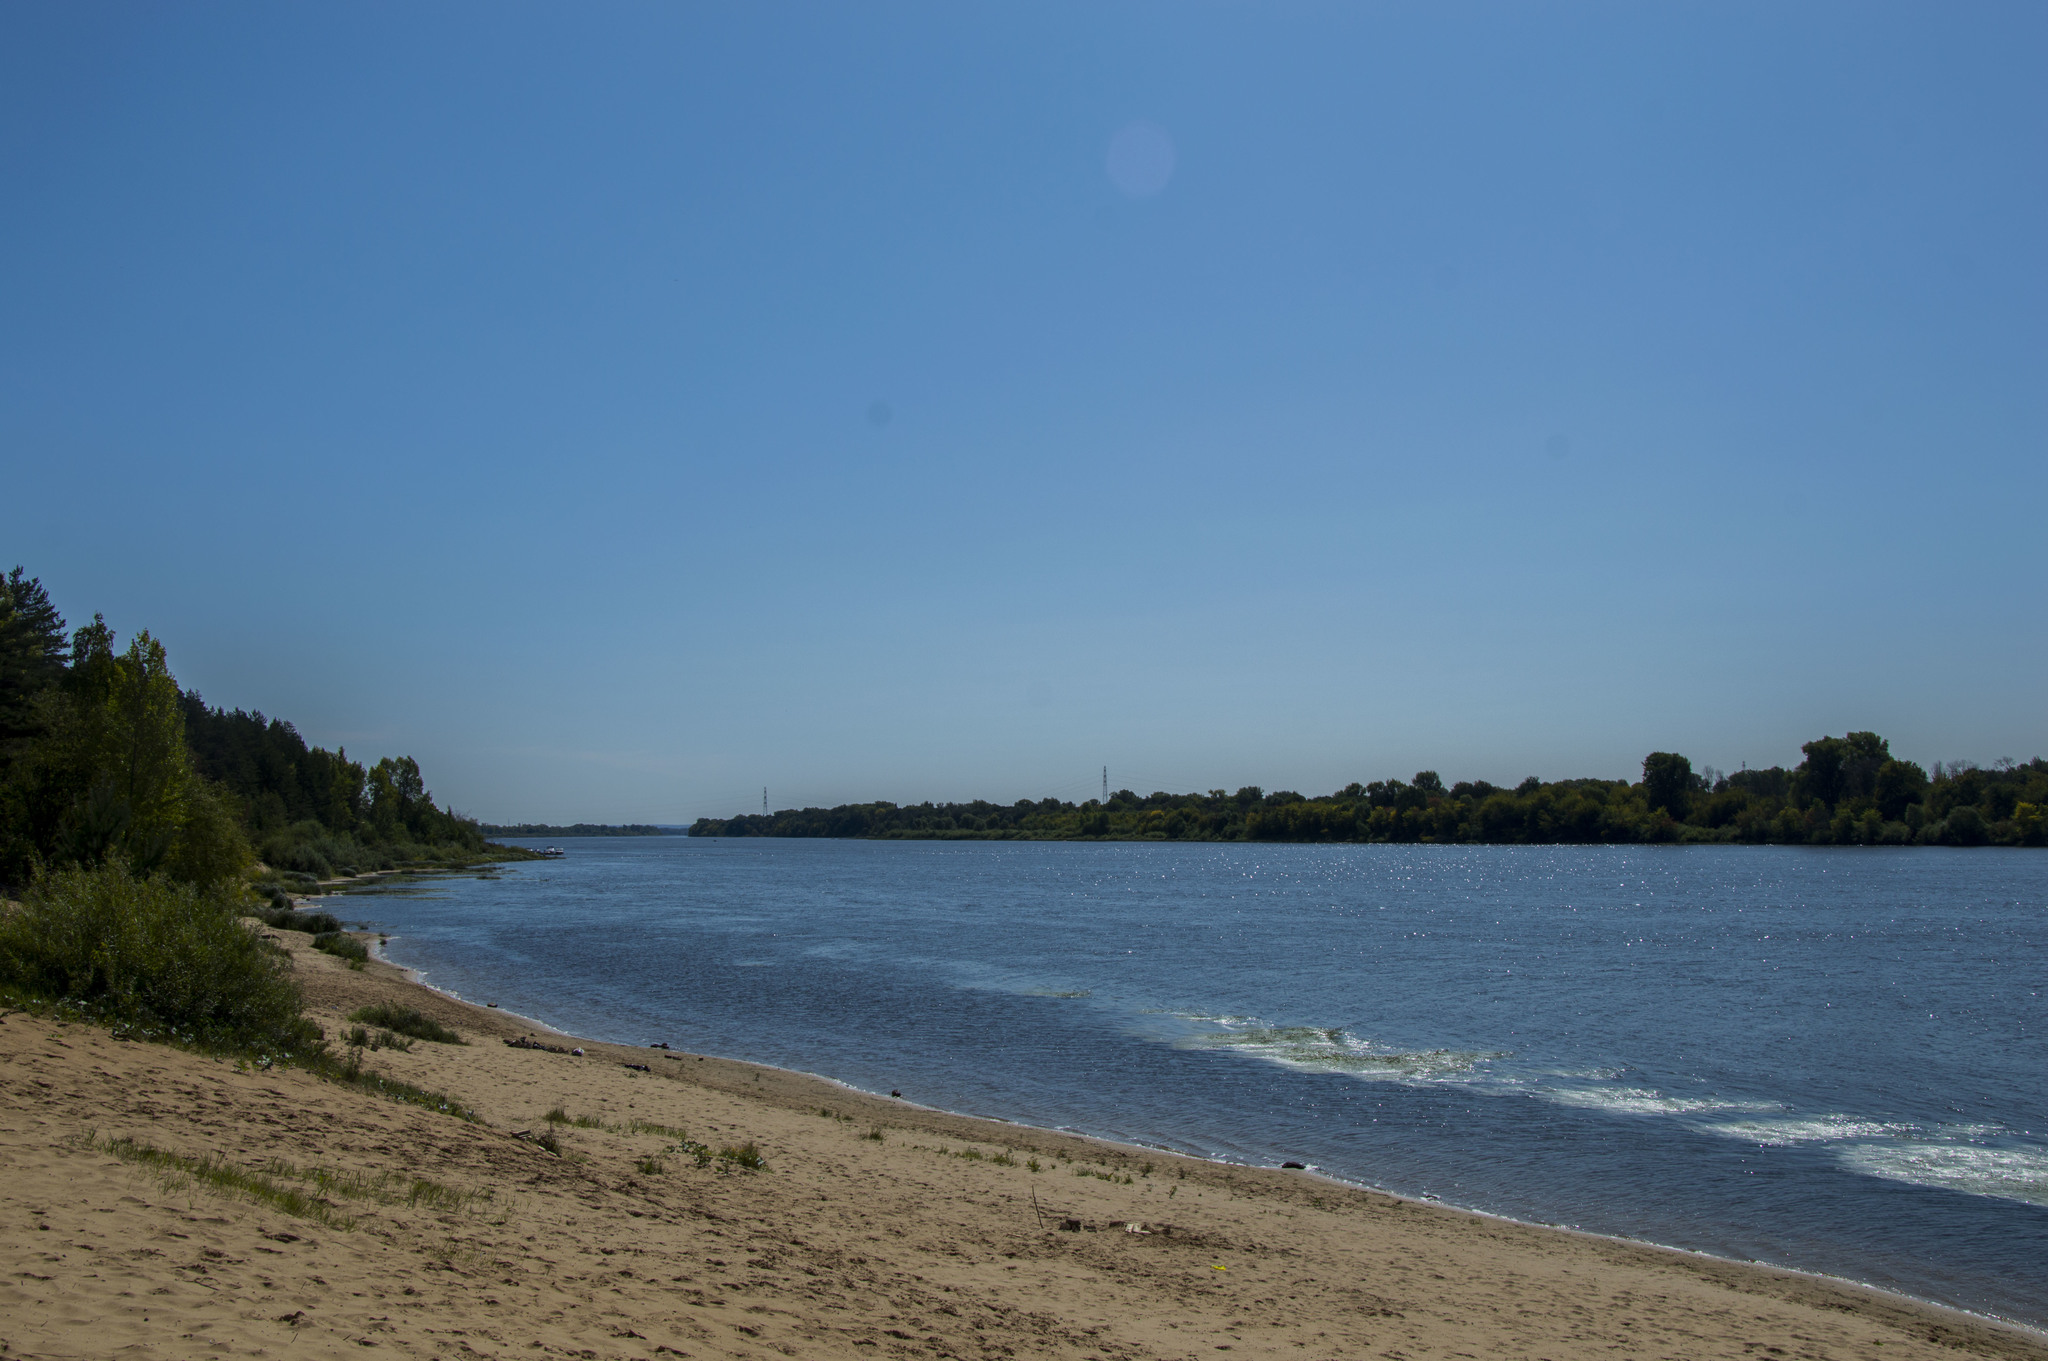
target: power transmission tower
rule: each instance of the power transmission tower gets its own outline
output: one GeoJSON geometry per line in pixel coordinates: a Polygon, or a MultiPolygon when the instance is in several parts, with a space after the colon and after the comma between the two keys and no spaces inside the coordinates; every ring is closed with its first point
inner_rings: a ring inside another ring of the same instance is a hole
{"type": "Polygon", "coordinates": [[[1102,800],[1105,804],[1108,798],[1107,781],[1107,770],[1106,765],[1102,768],[1102,800]]]}
{"type": "Polygon", "coordinates": [[[763,813],[764,817],[768,816],[769,812],[767,787],[763,787],[763,813]]]}

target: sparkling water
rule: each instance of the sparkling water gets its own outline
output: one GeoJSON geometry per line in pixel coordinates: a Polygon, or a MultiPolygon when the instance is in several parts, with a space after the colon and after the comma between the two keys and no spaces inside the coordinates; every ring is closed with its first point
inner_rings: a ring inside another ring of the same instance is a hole
{"type": "Polygon", "coordinates": [[[1295,1160],[1342,1179],[1495,1213],[1829,1273],[2036,1324],[2048,1318],[2048,853],[2004,850],[1226,845],[720,840],[665,838],[574,839],[567,858],[484,875],[387,885],[342,907],[392,933],[388,954],[439,987],[590,1037],[674,1046],[784,1066],[944,1108],[1254,1164],[1295,1160]]]}

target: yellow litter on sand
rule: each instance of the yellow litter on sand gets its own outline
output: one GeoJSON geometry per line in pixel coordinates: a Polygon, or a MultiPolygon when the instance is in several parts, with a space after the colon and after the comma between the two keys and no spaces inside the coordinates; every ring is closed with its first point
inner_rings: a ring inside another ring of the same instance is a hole
{"type": "Polygon", "coordinates": [[[1223,1271],[1227,1270],[1227,1266],[1212,1264],[1212,1269],[1223,1271]]]}

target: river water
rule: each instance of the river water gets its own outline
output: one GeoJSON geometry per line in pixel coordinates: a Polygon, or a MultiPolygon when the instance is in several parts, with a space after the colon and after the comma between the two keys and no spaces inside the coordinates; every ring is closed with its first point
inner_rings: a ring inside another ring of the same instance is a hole
{"type": "Polygon", "coordinates": [[[389,884],[340,905],[392,934],[388,955],[438,987],[598,1039],[653,1042],[803,1070],[934,1106],[1258,1165],[1293,1159],[1347,1180],[1500,1214],[1838,1275],[2040,1326],[2048,1310],[2048,852],[1722,847],[1436,847],[662,839],[572,839],[567,858],[478,876],[389,884]]]}

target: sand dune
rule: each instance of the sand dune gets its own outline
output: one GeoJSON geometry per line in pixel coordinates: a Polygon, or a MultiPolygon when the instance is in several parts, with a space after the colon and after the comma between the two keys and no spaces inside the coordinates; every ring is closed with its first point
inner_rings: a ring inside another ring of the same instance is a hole
{"type": "Polygon", "coordinates": [[[256,1071],[15,1012],[0,1027],[0,1356],[174,1358],[218,1356],[931,1357],[1592,1357],[1753,1358],[2048,1357],[2048,1338],[1842,1284],[1499,1221],[1334,1186],[1300,1173],[1230,1168],[870,1099],[803,1076],[696,1056],[584,1043],[584,1057],[505,1045],[535,1027],[431,993],[381,963],[359,973],[299,948],[311,1012],[336,1036],[348,1012],[370,1000],[417,1006],[471,1041],[371,1054],[368,1065],[473,1105],[481,1125],[285,1071],[256,1071]],[[217,1165],[307,1199],[293,1208],[138,1158],[148,1149],[217,1165]],[[734,1167],[714,1151],[751,1141],[767,1160],[764,1171],[734,1167]],[[557,1106],[584,1125],[545,1122],[557,1106]],[[703,1168],[684,1141],[714,1152],[703,1168]],[[532,1141],[552,1132],[559,1155],[532,1141]]]}

